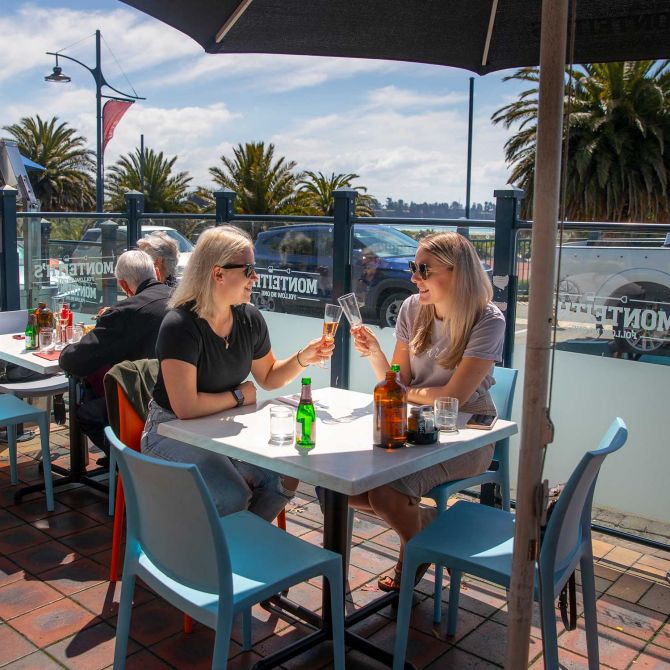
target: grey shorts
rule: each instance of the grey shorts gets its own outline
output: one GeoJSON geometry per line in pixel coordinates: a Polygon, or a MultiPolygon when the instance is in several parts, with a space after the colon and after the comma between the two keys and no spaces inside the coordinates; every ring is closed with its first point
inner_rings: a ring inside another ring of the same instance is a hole
{"type": "Polygon", "coordinates": [[[492,460],[495,444],[490,444],[465,454],[391,482],[388,486],[399,492],[408,496],[412,504],[419,504],[420,500],[433,488],[440,484],[477,475],[486,471],[492,460]]]}

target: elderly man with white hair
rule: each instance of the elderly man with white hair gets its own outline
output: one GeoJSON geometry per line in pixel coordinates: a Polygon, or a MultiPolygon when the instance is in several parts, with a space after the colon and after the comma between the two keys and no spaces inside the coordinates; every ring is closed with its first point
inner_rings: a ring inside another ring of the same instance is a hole
{"type": "Polygon", "coordinates": [[[167,308],[167,302],[172,290],[167,285],[158,281],[152,258],[142,250],[130,250],[119,256],[115,269],[115,275],[120,288],[128,297],[105,310],[99,317],[95,328],[76,343],[68,345],[60,354],[59,365],[64,371],[82,378],[86,381],[86,396],[77,413],[81,428],[93,443],[108,455],[109,447],[105,440],[103,431],[108,422],[102,381],[105,373],[114,365],[125,360],[137,360],[156,357],[155,348],[158,332],[167,308]]]}

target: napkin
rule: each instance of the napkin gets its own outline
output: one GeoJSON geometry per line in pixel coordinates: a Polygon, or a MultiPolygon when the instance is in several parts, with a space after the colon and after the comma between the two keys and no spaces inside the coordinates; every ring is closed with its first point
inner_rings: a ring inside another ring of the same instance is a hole
{"type": "Polygon", "coordinates": [[[56,350],[49,352],[32,352],[34,355],[47,360],[52,361],[58,360],[61,352],[56,350]]]}

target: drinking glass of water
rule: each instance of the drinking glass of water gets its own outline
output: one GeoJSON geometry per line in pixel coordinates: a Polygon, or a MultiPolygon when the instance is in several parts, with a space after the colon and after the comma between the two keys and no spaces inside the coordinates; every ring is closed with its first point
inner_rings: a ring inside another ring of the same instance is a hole
{"type": "Polygon", "coordinates": [[[291,407],[280,405],[270,406],[270,443],[274,445],[281,445],[292,444],[294,439],[295,421],[294,411],[291,407]]]}
{"type": "Polygon", "coordinates": [[[441,431],[450,433],[457,432],[457,422],[459,402],[457,398],[449,397],[440,397],[435,400],[434,406],[436,427],[441,431]]]}

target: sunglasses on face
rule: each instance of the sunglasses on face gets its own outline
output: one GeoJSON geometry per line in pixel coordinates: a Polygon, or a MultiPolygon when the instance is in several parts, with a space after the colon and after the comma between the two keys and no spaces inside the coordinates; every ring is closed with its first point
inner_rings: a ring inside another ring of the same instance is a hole
{"type": "Polygon", "coordinates": [[[244,275],[246,278],[250,278],[254,275],[255,271],[255,265],[252,263],[240,264],[236,264],[231,263],[219,266],[223,269],[240,269],[244,268],[244,275]]]}
{"type": "Polygon", "coordinates": [[[417,263],[413,261],[408,262],[409,269],[412,275],[417,274],[417,272],[422,280],[427,280],[429,273],[429,267],[424,263],[417,263]]]}

